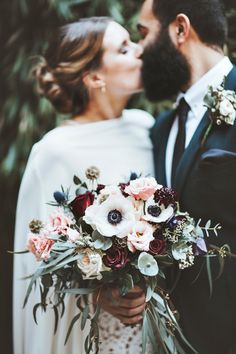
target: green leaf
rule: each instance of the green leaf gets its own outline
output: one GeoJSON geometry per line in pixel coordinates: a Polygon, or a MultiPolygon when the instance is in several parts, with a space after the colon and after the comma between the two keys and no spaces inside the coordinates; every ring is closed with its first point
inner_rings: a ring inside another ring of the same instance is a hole
{"type": "Polygon", "coordinates": [[[65,289],[57,292],[61,293],[65,293],[77,295],[77,294],[80,295],[87,295],[92,293],[98,288],[76,288],[72,289],[65,289]]]}
{"type": "Polygon", "coordinates": [[[23,308],[25,307],[28,301],[29,296],[32,290],[33,285],[36,281],[41,275],[43,271],[43,268],[39,268],[33,275],[29,284],[24,301],[23,308]]]}
{"type": "Polygon", "coordinates": [[[74,325],[75,324],[78,319],[79,321],[79,319],[81,315],[81,313],[77,313],[79,314],[75,315],[71,322],[71,323],[68,330],[64,344],[66,345],[67,341],[68,341],[69,337],[74,325]]]}
{"type": "Polygon", "coordinates": [[[128,274],[125,274],[122,280],[122,285],[120,289],[120,292],[122,296],[126,295],[129,291],[131,289],[135,286],[134,285],[133,279],[131,274],[127,273],[128,274]]]}
{"type": "Polygon", "coordinates": [[[142,354],[145,354],[146,352],[146,348],[148,335],[148,331],[147,314],[147,310],[145,310],[143,314],[142,332],[142,354]]]}
{"type": "Polygon", "coordinates": [[[88,319],[89,315],[89,305],[86,305],[84,308],[82,315],[81,324],[81,330],[83,331],[85,327],[87,319],[88,319]]]}
{"type": "Polygon", "coordinates": [[[33,317],[36,324],[38,324],[37,321],[37,317],[36,316],[38,308],[42,306],[41,303],[37,303],[33,308],[33,317]]]}
{"type": "Polygon", "coordinates": [[[59,320],[58,310],[56,306],[53,306],[53,307],[55,318],[54,332],[54,336],[56,334],[58,326],[58,318],[59,320]]]}
{"type": "Polygon", "coordinates": [[[74,175],[73,180],[74,184],[77,185],[81,185],[82,183],[82,182],[78,176],[74,175]]]}
{"type": "Polygon", "coordinates": [[[210,257],[206,256],[206,261],[207,271],[208,279],[210,294],[210,298],[211,298],[213,290],[213,282],[212,277],[211,266],[211,262],[210,257]]]}

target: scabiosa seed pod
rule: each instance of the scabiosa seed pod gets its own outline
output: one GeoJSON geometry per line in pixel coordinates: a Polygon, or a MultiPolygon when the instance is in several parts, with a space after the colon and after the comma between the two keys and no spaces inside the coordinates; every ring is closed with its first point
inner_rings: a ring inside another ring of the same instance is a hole
{"type": "Polygon", "coordinates": [[[55,191],[53,195],[55,200],[56,200],[58,204],[62,204],[66,201],[66,197],[64,193],[59,191],[55,191]]]}
{"type": "Polygon", "coordinates": [[[154,197],[155,202],[159,204],[159,205],[163,204],[167,209],[167,206],[175,204],[177,200],[177,196],[174,190],[170,188],[162,187],[164,188],[159,189],[155,192],[154,197]]]}
{"type": "Polygon", "coordinates": [[[39,220],[32,220],[29,225],[30,231],[35,234],[39,234],[40,232],[43,227],[43,223],[39,220]]]}
{"type": "Polygon", "coordinates": [[[127,237],[125,237],[121,239],[120,239],[116,237],[113,242],[114,246],[118,247],[119,248],[126,248],[127,246],[127,237]]]}
{"type": "Polygon", "coordinates": [[[85,176],[86,174],[87,179],[92,180],[97,180],[99,178],[100,174],[100,170],[95,166],[93,166],[89,167],[85,172],[85,176]]]}

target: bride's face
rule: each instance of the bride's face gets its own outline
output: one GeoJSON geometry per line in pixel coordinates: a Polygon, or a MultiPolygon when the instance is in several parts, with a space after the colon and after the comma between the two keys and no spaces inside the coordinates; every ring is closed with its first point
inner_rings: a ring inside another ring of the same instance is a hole
{"type": "Polygon", "coordinates": [[[107,91],[114,94],[121,95],[128,95],[140,91],[142,87],[141,78],[141,70],[142,62],[141,57],[142,53],[142,49],[140,45],[131,42],[129,34],[122,26],[115,22],[110,22],[105,33],[103,43],[104,53],[103,55],[101,71],[103,75],[107,91]]]}

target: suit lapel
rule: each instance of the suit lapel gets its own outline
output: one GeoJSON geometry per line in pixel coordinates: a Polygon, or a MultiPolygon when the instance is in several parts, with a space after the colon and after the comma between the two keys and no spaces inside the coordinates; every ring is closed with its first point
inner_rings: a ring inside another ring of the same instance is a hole
{"type": "Polygon", "coordinates": [[[155,160],[156,172],[156,176],[158,183],[162,184],[165,186],[167,185],[166,174],[165,162],[166,156],[166,150],[169,134],[175,115],[175,111],[170,111],[164,116],[166,117],[160,117],[160,119],[164,118],[160,125],[161,126],[157,126],[156,137],[155,136],[156,141],[155,160]]]}
{"type": "Polygon", "coordinates": [[[225,89],[230,90],[236,90],[236,66],[234,66],[232,70],[230,72],[226,79],[225,85],[225,89]]]}
{"type": "MultiPolygon", "coordinates": [[[[201,148],[201,143],[203,135],[207,128],[210,123],[209,115],[207,111],[203,117],[189,145],[185,151],[182,158],[176,171],[176,176],[173,187],[180,195],[184,185],[189,172],[197,154],[201,148]]],[[[234,67],[229,74],[226,79],[225,85],[225,89],[232,90],[236,88],[236,67],[234,67]]]]}

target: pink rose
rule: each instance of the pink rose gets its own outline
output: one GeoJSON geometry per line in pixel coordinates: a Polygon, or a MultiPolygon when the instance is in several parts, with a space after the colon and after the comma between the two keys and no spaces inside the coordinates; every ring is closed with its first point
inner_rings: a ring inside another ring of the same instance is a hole
{"type": "Polygon", "coordinates": [[[132,233],[128,234],[127,243],[128,248],[133,254],[136,250],[141,251],[147,251],[149,250],[149,246],[151,241],[154,240],[153,233],[153,229],[148,223],[144,222],[137,222],[137,223],[134,228],[132,233]]]}
{"type": "Polygon", "coordinates": [[[141,199],[146,200],[150,198],[155,192],[158,189],[162,188],[162,186],[157,184],[156,180],[152,177],[149,177],[145,178],[139,178],[135,180],[132,180],[128,186],[126,187],[124,191],[128,194],[132,196],[136,199],[141,199]]]}
{"type": "Polygon", "coordinates": [[[50,222],[53,229],[55,231],[59,233],[64,233],[72,222],[66,215],[59,210],[57,210],[50,215],[50,222]]]}
{"type": "Polygon", "coordinates": [[[43,260],[46,261],[49,259],[51,251],[51,249],[54,243],[54,241],[50,239],[43,235],[30,234],[28,240],[27,245],[27,249],[34,254],[38,262],[43,260]]]}

